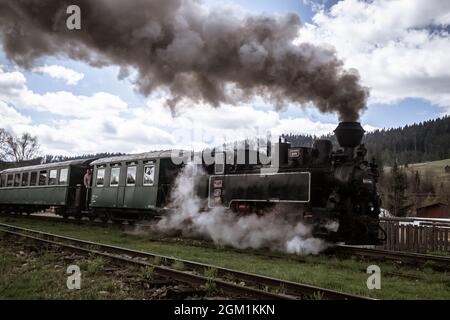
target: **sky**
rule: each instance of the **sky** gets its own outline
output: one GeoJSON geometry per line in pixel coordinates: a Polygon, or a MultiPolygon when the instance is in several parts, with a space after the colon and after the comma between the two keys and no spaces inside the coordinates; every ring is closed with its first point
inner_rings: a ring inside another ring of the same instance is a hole
{"type": "MultiPolygon", "coordinates": [[[[133,82],[133,74],[123,79],[119,79],[119,68],[115,66],[94,68],[81,61],[75,61],[63,56],[41,58],[29,69],[24,69],[11,62],[0,46],[0,126],[15,134],[27,132],[38,136],[43,154],[72,155],[101,152],[119,152],[132,153],[175,148],[200,149],[207,146],[255,136],[264,136],[270,131],[273,137],[283,133],[327,134],[337,126],[338,118],[336,114],[321,114],[312,106],[287,105],[280,111],[276,111],[273,105],[256,96],[251,102],[226,105],[216,108],[198,103],[179,109],[174,113],[164,105],[164,89],[145,96],[138,93],[133,82]]],[[[367,108],[360,117],[365,130],[397,127],[436,118],[450,113],[450,1],[422,0],[373,1],[351,0],[334,1],[328,0],[205,0],[202,4],[212,10],[216,6],[235,6],[252,14],[281,15],[291,11],[298,14],[303,23],[296,39],[298,43],[307,42],[334,49],[346,68],[358,70],[363,84],[371,89],[367,108]]]]}

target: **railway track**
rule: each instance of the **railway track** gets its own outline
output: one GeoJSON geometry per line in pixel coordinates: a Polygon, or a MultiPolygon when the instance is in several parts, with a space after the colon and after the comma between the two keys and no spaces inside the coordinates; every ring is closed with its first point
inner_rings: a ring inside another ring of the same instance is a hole
{"type": "Polygon", "coordinates": [[[310,285],[287,281],[229,269],[161,255],[92,242],[58,235],[2,223],[0,223],[0,232],[83,253],[97,255],[123,263],[152,268],[153,272],[157,275],[196,287],[200,287],[212,284],[219,290],[233,296],[256,299],[284,300],[307,299],[356,300],[371,300],[369,298],[340,292],[310,285]],[[176,264],[183,265],[183,271],[171,267],[176,264]]]}
{"type": "MultiPolygon", "coordinates": [[[[324,252],[324,253],[340,256],[356,256],[365,259],[373,259],[379,261],[391,261],[416,266],[427,265],[432,268],[439,270],[450,270],[450,257],[416,253],[386,250],[345,245],[334,245],[324,252]]],[[[33,215],[29,216],[15,215],[11,217],[22,217],[28,219],[38,220],[52,222],[82,224],[100,226],[119,225],[111,223],[105,223],[97,220],[93,221],[85,219],[81,220],[75,219],[65,219],[61,217],[54,216],[41,216],[33,215]]],[[[257,250],[251,250],[251,254],[270,258],[283,259],[290,259],[302,262],[305,260],[301,257],[293,254],[280,253],[257,250]]],[[[197,241],[194,243],[189,242],[189,245],[212,248],[217,248],[217,246],[208,242],[202,242],[201,244],[197,241]]],[[[141,228],[141,230],[150,229],[149,224],[134,224],[132,228],[141,228]]],[[[230,247],[226,247],[227,250],[231,250],[240,253],[244,253],[248,254],[249,250],[238,249],[230,247]]],[[[152,241],[167,242],[172,243],[178,241],[171,241],[168,239],[158,239],[152,241]]],[[[125,228],[129,226],[121,224],[125,228]]]]}
{"type": "Polygon", "coordinates": [[[432,262],[429,266],[435,268],[435,269],[450,270],[450,257],[446,256],[442,256],[407,252],[385,250],[343,245],[337,245],[330,249],[330,253],[347,256],[355,256],[379,260],[386,260],[395,261],[411,265],[422,265],[432,262]]]}

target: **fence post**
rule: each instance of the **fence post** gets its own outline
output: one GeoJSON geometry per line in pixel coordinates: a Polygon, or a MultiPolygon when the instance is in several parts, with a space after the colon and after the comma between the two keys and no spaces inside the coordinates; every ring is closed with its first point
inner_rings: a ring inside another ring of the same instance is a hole
{"type": "Polygon", "coordinates": [[[436,250],[436,230],[434,224],[432,227],[432,251],[435,252],[436,250]]]}
{"type": "Polygon", "coordinates": [[[446,229],[444,229],[444,250],[445,252],[449,251],[449,239],[448,235],[449,231],[446,229]]]}
{"type": "Polygon", "coordinates": [[[395,231],[394,246],[395,244],[394,250],[400,250],[399,245],[399,233],[398,235],[399,229],[399,224],[397,223],[393,226],[395,226],[395,231]]]}
{"type": "Polygon", "coordinates": [[[414,250],[415,252],[419,252],[418,234],[418,229],[417,229],[418,227],[417,226],[413,226],[413,235],[414,239],[413,242],[414,250]]]}
{"type": "Polygon", "coordinates": [[[407,226],[406,227],[406,251],[410,252],[409,251],[411,250],[413,239],[411,237],[411,226],[409,225],[407,226]]]}

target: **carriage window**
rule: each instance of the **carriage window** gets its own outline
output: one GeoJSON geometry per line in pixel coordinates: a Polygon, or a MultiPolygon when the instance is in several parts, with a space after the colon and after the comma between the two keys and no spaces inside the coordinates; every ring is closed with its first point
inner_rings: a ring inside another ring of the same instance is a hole
{"type": "Polygon", "coordinates": [[[40,171],[39,174],[39,184],[40,186],[45,185],[46,185],[47,175],[47,171],[40,171]]]}
{"type": "Polygon", "coordinates": [[[155,165],[147,165],[143,167],[145,168],[144,169],[143,184],[149,186],[150,186],[154,185],[155,167],[155,165]]]}
{"type": "Polygon", "coordinates": [[[132,166],[127,168],[127,185],[132,186],[130,185],[135,185],[136,179],[136,166],[132,166]]]}
{"type": "Polygon", "coordinates": [[[119,185],[120,167],[114,167],[111,169],[111,173],[110,186],[117,186],[119,185]]]}
{"type": "Polygon", "coordinates": [[[19,187],[21,183],[21,177],[19,173],[18,173],[14,175],[14,187],[19,187]]]}
{"type": "Polygon", "coordinates": [[[60,185],[64,185],[67,184],[68,173],[68,169],[66,168],[62,169],[60,171],[59,183],[60,185]]]}
{"type": "Polygon", "coordinates": [[[104,185],[105,169],[103,168],[99,169],[97,169],[96,184],[96,186],[101,187],[104,185]]]}
{"type": "Polygon", "coordinates": [[[29,173],[27,172],[25,173],[23,173],[22,176],[22,184],[20,185],[25,186],[29,185],[28,184],[28,181],[29,173]]]}
{"type": "Polygon", "coordinates": [[[49,179],[49,183],[47,184],[52,185],[56,185],[57,183],[57,170],[50,170],[49,179]]]}
{"type": "Polygon", "coordinates": [[[1,188],[6,187],[6,175],[2,175],[1,177],[0,186],[1,188]]]}
{"type": "Polygon", "coordinates": [[[30,181],[30,186],[35,186],[37,182],[37,172],[31,172],[30,181]]]}
{"type": "Polygon", "coordinates": [[[13,185],[13,175],[8,175],[7,180],[7,187],[12,187],[13,185]]]}

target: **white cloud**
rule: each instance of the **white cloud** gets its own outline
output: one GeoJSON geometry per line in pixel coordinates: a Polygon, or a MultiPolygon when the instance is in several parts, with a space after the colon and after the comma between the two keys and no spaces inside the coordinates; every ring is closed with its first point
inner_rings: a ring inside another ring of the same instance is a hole
{"type": "Polygon", "coordinates": [[[414,0],[382,1],[343,0],[337,3],[327,11],[322,10],[315,15],[311,24],[307,24],[300,32],[299,42],[306,41],[324,45],[331,45],[335,47],[338,55],[344,59],[346,67],[359,69],[364,84],[371,88],[371,97],[370,102],[393,103],[405,98],[421,98],[429,101],[450,111],[450,67],[450,39],[449,35],[450,15],[450,2],[437,0],[426,1],[414,0]]]}
{"type": "Polygon", "coordinates": [[[329,0],[302,0],[303,4],[310,7],[313,12],[317,12],[324,9],[329,0]]]}
{"type": "Polygon", "coordinates": [[[120,152],[133,153],[151,150],[180,148],[200,150],[208,146],[216,146],[220,144],[257,136],[265,136],[270,131],[273,138],[284,133],[299,133],[318,135],[329,133],[335,128],[336,123],[323,123],[301,118],[282,118],[281,114],[267,108],[255,109],[252,103],[237,106],[225,105],[220,108],[212,108],[206,105],[183,101],[175,117],[165,103],[164,98],[156,95],[149,98],[147,105],[136,107],[131,107],[119,97],[109,93],[99,92],[89,96],[78,95],[63,91],[40,94],[34,92],[27,87],[25,78],[20,71],[7,72],[0,69],[0,125],[17,134],[28,132],[38,136],[44,153],[70,155],[101,152],[120,152]],[[43,112],[44,121],[38,124],[20,113],[29,111],[43,112]]]}
{"type": "Polygon", "coordinates": [[[11,72],[7,72],[3,71],[2,67],[0,65],[0,98],[2,97],[11,98],[15,98],[20,95],[20,94],[24,88],[26,83],[26,79],[24,75],[20,72],[16,71],[11,72]]]}
{"type": "Polygon", "coordinates": [[[0,128],[4,128],[8,130],[10,130],[16,126],[17,125],[26,124],[30,124],[32,120],[28,117],[24,116],[17,111],[14,107],[9,105],[5,102],[0,100],[0,128]]]}
{"type": "Polygon", "coordinates": [[[0,100],[6,101],[20,109],[28,109],[43,112],[48,112],[52,114],[69,117],[83,118],[100,117],[106,113],[110,115],[116,115],[126,110],[128,104],[119,97],[110,93],[98,92],[90,96],[78,95],[65,91],[50,92],[43,94],[39,94],[35,93],[27,87],[25,77],[20,71],[6,72],[0,68],[0,100]]]}
{"type": "Polygon", "coordinates": [[[56,65],[46,65],[38,67],[33,69],[34,72],[46,74],[51,77],[56,79],[60,79],[65,81],[67,85],[75,85],[84,78],[84,74],[68,68],[62,66],[56,65]]]}
{"type": "Polygon", "coordinates": [[[64,91],[51,92],[40,95],[28,90],[24,90],[20,98],[24,106],[34,109],[38,111],[43,111],[58,115],[75,117],[79,118],[102,117],[105,113],[110,115],[119,113],[126,110],[128,104],[119,97],[109,93],[101,92],[96,93],[91,96],[75,95],[72,93],[64,91]]]}

